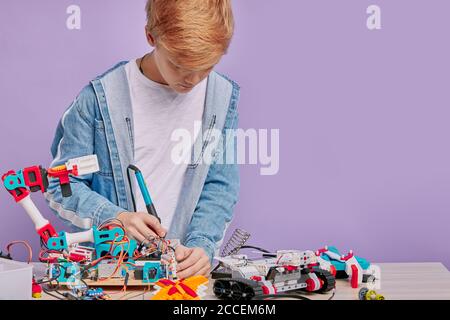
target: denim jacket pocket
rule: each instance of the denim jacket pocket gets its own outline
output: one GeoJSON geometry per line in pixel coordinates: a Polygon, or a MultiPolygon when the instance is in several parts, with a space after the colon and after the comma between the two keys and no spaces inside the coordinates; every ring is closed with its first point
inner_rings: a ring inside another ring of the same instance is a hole
{"type": "Polygon", "coordinates": [[[134,149],[134,137],[132,121],[131,119],[127,117],[126,119],[127,127],[130,141],[132,149],[133,151],[134,149]]]}
{"type": "Polygon", "coordinates": [[[102,120],[94,119],[94,125],[96,130],[103,131],[104,133],[105,129],[105,126],[103,121],[102,120]]]}
{"type": "MultiPolygon", "coordinates": [[[[210,142],[212,130],[215,126],[216,122],[216,115],[214,115],[211,121],[205,137],[202,143],[202,147],[201,152],[199,156],[193,154],[191,159],[191,163],[188,164],[188,169],[196,169],[202,160],[204,155],[205,150],[210,142]]],[[[199,134],[205,134],[204,132],[203,132],[199,134]]]]}
{"type": "MultiPolygon", "coordinates": [[[[104,122],[95,118],[94,123],[95,130],[94,139],[94,153],[100,155],[109,155],[109,150],[106,135],[104,122]]],[[[100,170],[97,174],[109,177],[113,175],[112,167],[109,156],[99,156],[99,162],[100,170]]]]}

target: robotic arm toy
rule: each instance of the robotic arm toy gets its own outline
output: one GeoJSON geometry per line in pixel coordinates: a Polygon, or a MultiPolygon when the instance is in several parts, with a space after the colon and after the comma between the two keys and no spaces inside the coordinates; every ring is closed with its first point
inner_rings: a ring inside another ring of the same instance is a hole
{"type": "Polygon", "coordinates": [[[72,193],[70,185],[70,176],[81,176],[97,172],[99,168],[97,157],[93,155],[70,160],[64,165],[48,169],[45,169],[40,166],[29,167],[18,171],[10,171],[2,176],[3,183],[8,192],[12,195],[15,201],[22,206],[27,213],[34,224],[37,232],[48,247],[55,250],[65,249],[71,244],[77,242],[94,240],[92,236],[92,230],[81,234],[73,235],[66,234],[66,241],[61,242],[61,237],[55,230],[48,220],[44,218],[34,203],[31,198],[31,192],[39,192],[46,193],[49,185],[49,178],[58,179],[60,184],[63,197],[70,197],[72,193]]]}
{"type": "Polygon", "coordinates": [[[117,228],[110,230],[100,230],[93,228],[83,232],[76,233],[56,232],[54,228],[48,220],[44,218],[39,210],[31,199],[31,192],[47,192],[49,184],[49,179],[58,179],[60,184],[63,197],[69,197],[73,194],[70,185],[70,176],[81,176],[91,174],[99,171],[99,166],[96,154],[70,160],[64,165],[48,169],[45,169],[40,166],[29,167],[18,171],[8,171],[2,178],[3,183],[8,192],[12,195],[15,201],[23,207],[34,224],[37,232],[48,249],[56,251],[68,250],[73,245],[85,242],[90,242],[96,245],[100,245],[106,242],[115,241],[121,241],[125,235],[123,229],[117,228]]]}
{"type": "MultiPolygon", "coordinates": [[[[129,272],[134,270],[135,279],[139,278],[143,284],[147,285],[153,283],[166,276],[170,279],[176,280],[176,262],[173,250],[178,240],[155,239],[148,245],[137,250],[137,244],[135,240],[127,238],[123,227],[115,223],[107,223],[99,228],[94,227],[86,231],[75,233],[62,232],[58,233],[48,220],[43,217],[31,198],[31,193],[36,192],[46,193],[49,185],[49,179],[58,179],[63,197],[69,197],[73,194],[70,185],[70,175],[75,177],[94,173],[99,170],[97,155],[92,155],[70,160],[63,165],[49,169],[45,169],[40,166],[29,167],[18,171],[10,171],[2,176],[3,183],[8,192],[12,195],[15,201],[22,206],[32,220],[45,248],[41,253],[48,254],[48,258],[40,255],[41,261],[50,263],[50,275],[57,269],[59,274],[58,279],[59,283],[70,283],[73,279],[69,275],[71,268],[79,269],[80,265],[94,269],[101,265],[107,269],[109,263],[116,263],[118,267],[127,259],[129,272]],[[168,262],[157,260],[147,252],[159,252],[168,256],[168,262]],[[93,248],[78,246],[83,242],[94,243],[93,248]]],[[[102,278],[103,273],[98,268],[97,277],[102,278]]]]}

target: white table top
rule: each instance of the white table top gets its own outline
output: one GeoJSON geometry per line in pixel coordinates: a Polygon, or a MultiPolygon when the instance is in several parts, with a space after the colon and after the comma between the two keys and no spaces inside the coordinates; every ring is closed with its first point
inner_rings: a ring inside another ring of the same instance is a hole
{"type": "MultiPolygon", "coordinates": [[[[381,264],[374,264],[379,266],[381,270],[380,285],[380,289],[376,292],[385,296],[385,300],[450,300],[450,273],[442,263],[379,263],[381,264]]],[[[336,292],[333,300],[358,300],[358,295],[359,289],[352,289],[347,280],[337,280],[336,292]]],[[[126,294],[114,294],[110,296],[114,299],[118,299],[147,300],[151,297],[151,293],[144,294],[140,289],[130,289],[126,294]]],[[[313,300],[325,300],[329,298],[331,294],[308,294],[307,297],[313,300]]],[[[217,300],[212,292],[213,280],[208,285],[207,295],[202,299],[207,300],[217,300]]],[[[44,266],[41,264],[35,264],[35,271],[38,275],[42,271],[44,266]]],[[[42,299],[52,300],[53,298],[44,294],[42,299]]],[[[118,289],[112,289],[114,292],[118,289]]]]}

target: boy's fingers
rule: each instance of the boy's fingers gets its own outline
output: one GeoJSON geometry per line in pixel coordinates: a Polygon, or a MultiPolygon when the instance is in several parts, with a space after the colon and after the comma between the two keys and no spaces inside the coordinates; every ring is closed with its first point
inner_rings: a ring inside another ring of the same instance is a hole
{"type": "Polygon", "coordinates": [[[180,263],[178,265],[178,270],[182,271],[194,265],[198,262],[199,262],[201,256],[200,252],[191,248],[191,251],[189,257],[188,257],[180,263]]]}
{"type": "Polygon", "coordinates": [[[210,266],[208,265],[206,266],[202,269],[201,269],[199,273],[198,273],[199,275],[208,276],[210,272],[210,266]]]}
{"type": "Polygon", "coordinates": [[[142,216],[144,221],[159,237],[163,237],[166,235],[167,231],[162,226],[156,217],[153,216],[148,214],[142,213],[142,216]]]}
{"type": "Polygon", "coordinates": [[[131,228],[129,228],[127,232],[129,236],[130,236],[140,243],[141,242],[146,238],[138,231],[138,230],[133,227],[131,228]]]}
{"type": "Polygon", "coordinates": [[[192,266],[190,267],[189,268],[179,272],[177,270],[177,277],[180,279],[186,279],[194,275],[193,274],[192,266]]]}
{"type": "Polygon", "coordinates": [[[145,239],[147,240],[152,237],[158,237],[156,233],[147,226],[146,224],[142,223],[138,225],[137,224],[136,228],[138,232],[142,235],[143,235],[143,239],[139,241],[141,242],[145,239]]]}
{"type": "Polygon", "coordinates": [[[198,261],[193,265],[179,273],[178,274],[181,279],[185,279],[192,276],[196,275],[205,268],[205,261],[202,259],[198,261]]]}
{"type": "Polygon", "coordinates": [[[178,246],[175,250],[176,259],[179,263],[180,262],[184,260],[191,254],[193,250],[192,248],[188,248],[183,246],[178,246]]]}
{"type": "Polygon", "coordinates": [[[180,261],[184,259],[185,257],[186,252],[186,248],[182,246],[178,246],[175,250],[175,257],[177,261],[180,261]]]}

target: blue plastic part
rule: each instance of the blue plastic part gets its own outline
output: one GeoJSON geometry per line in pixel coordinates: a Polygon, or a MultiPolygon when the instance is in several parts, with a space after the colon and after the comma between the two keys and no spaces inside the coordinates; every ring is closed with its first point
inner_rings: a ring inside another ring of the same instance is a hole
{"type": "Polygon", "coordinates": [[[104,295],[104,292],[102,288],[96,288],[94,289],[89,289],[86,293],[87,296],[90,297],[99,297],[104,295]]]}
{"type": "Polygon", "coordinates": [[[122,240],[124,236],[124,230],[120,228],[116,228],[109,230],[99,230],[95,227],[93,228],[94,232],[94,244],[97,245],[107,242],[116,241],[122,241],[122,240]]]}
{"type": "Polygon", "coordinates": [[[50,250],[54,250],[58,251],[67,249],[68,247],[66,238],[66,234],[63,230],[63,232],[58,233],[58,237],[54,237],[50,238],[47,242],[47,246],[50,250]]]}
{"type": "MultiPolygon", "coordinates": [[[[61,262],[63,263],[59,263],[59,267],[58,268],[60,272],[59,277],[58,275],[57,281],[60,283],[71,284],[75,284],[79,282],[81,278],[80,269],[79,265],[77,263],[65,262],[61,262]]],[[[58,273],[57,269],[52,272],[54,272],[54,276],[58,273]]]]}
{"type": "Polygon", "coordinates": [[[10,175],[6,177],[4,181],[4,185],[7,190],[12,191],[19,188],[26,188],[26,186],[24,180],[23,172],[24,171],[20,170],[14,175],[10,175]]]}
{"type": "MultiPolygon", "coordinates": [[[[112,256],[119,256],[122,251],[128,254],[129,257],[133,257],[135,251],[137,247],[137,243],[135,240],[131,239],[127,242],[122,244],[115,244],[114,247],[113,251],[111,253],[112,256]]],[[[96,255],[97,259],[98,259],[102,257],[105,252],[105,254],[111,251],[111,244],[109,243],[102,243],[95,246],[96,255]]]]}
{"type": "Polygon", "coordinates": [[[163,268],[162,267],[160,262],[158,261],[149,261],[144,264],[143,269],[143,278],[142,282],[146,284],[153,283],[154,283],[165,277],[163,268]]]}
{"type": "Polygon", "coordinates": [[[147,186],[144,179],[142,174],[140,171],[136,171],[136,176],[138,183],[140,189],[142,193],[145,205],[148,206],[152,204],[153,203],[147,186]]]}
{"type": "MultiPolygon", "coordinates": [[[[321,256],[324,260],[329,261],[333,264],[332,265],[336,268],[336,271],[344,271],[346,270],[346,266],[345,262],[332,259],[325,253],[322,253],[321,256]]],[[[370,266],[370,262],[367,260],[363,258],[356,256],[355,257],[356,259],[360,265],[363,270],[367,270],[370,266]]],[[[335,253],[340,256],[341,256],[341,254],[337,248],[333,246],[328,246],[328,251],[335,253]]]]}

